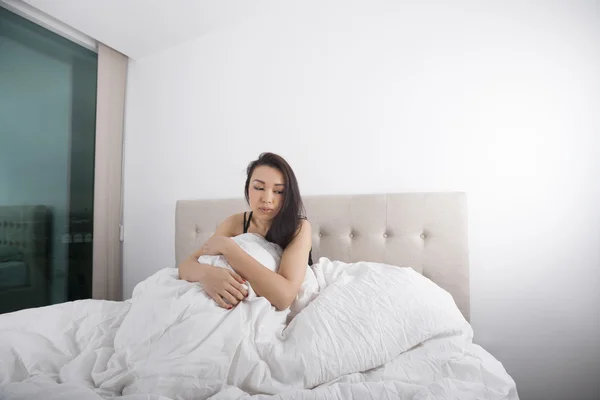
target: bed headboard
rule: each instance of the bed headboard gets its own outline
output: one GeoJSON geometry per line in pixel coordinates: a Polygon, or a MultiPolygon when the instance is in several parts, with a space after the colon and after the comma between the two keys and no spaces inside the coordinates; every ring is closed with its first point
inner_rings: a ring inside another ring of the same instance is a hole
{"type": "MultiPolygon", "coordinates": [[[[318,196],[303,196],[307,216],[313,228],[313,261],[317,262],[321,257],[348,262],[365,261],[379,262],[404,267],[410,267],[427,277],[451,294],[467,321],[470,316],[470,296],[467,224],[467,205],[465,193],[408,193],[318,196]]],[[[176,205],[176,258],[177,264],[187,257],[212,235],[219,223],[231,214],[247,210],[245,200],[241,199],[179,200],[176,205]]]]}

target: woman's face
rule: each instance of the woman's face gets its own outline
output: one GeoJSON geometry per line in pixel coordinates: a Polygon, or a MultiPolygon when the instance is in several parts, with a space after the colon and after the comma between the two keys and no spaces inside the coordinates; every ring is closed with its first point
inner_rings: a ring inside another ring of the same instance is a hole
{"type": "Polygon", "coordinates": [[[254,169],[250,181],[248,190],[250,206],[254,214],[254,216],[262,220],[271,220],[278,214],[283,204],[285,188],[285,183],[283,175],[279,170],[268,166],[259,166],[254,169]]]}

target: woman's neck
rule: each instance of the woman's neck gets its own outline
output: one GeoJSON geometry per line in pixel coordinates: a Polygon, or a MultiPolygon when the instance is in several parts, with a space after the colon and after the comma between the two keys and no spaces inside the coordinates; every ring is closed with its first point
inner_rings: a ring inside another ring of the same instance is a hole
{"type": "Polygon", "coordinates": [[[259,219],[254,215],[253,214],[251,222],[255,225],[256,229],[264,236],[266,235],[272,225],[272,221],[263,221],[259,219]]]}

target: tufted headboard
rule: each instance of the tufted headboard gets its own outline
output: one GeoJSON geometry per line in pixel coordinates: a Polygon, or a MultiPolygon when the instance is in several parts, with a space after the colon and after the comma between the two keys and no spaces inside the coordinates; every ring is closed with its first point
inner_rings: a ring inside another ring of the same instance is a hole
{"type": "MultiPolygon", "coordinates": [[[[404,267],[410,267],[427,277],[451,294],[467,321],[470,316],[470,298],[466,195],[462,193],[399,193],[393,194],[342,195],[330,196],[303,196],[307,216],[313,228],[313,263],[321,257],[348,262],[363,261],[379,262],[404,267]]],[[[219,223],[232,214],[246,210],[247,206],[244,199],[179,200],[176,205],[176,260],[178,264],[201,246],[214,232],[219,223]]]]}

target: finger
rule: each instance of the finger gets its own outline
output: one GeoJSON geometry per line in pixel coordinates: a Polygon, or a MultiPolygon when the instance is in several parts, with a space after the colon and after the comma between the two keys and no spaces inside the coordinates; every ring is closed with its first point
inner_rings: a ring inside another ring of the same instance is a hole
{"type": "Polygon", "coordinates": [[[237,299],[230,293],[226,290],[222,290],[224,291],[220,293],[221,297],[222,297],[226,300],[233,306],[237,305],[239,302],[239,300],[237,299]]]}
{"type": "Polygon", "coordinates": [[[245,295],[238,289],[232,285],[231,285],[225,289],[231,294],[236,297],[238,301],[242,301],[244,299],[245,295]]]}
{"type": "Polygon", "coordinates": [[[242,294],[244,298],[248,295],[248,290],[242,285],[235,281],[233,281],[230,283],[233,288],[238,291],[242,294]]]}
{"type": "Polygon", "coordinates": [[[230,275],[238,282],[241,284],[244,284],[246,282],[241,276],[236,273],[232,271],[229,271],[230,275]]]}
{"type": "Polygon", "coordinates": [[[219,294],[215,294],[213,297],[211,294],[211,296],[216,303],[221,307],[227,309],[231,308],[231,306],[224,301],[219,294]]]}

